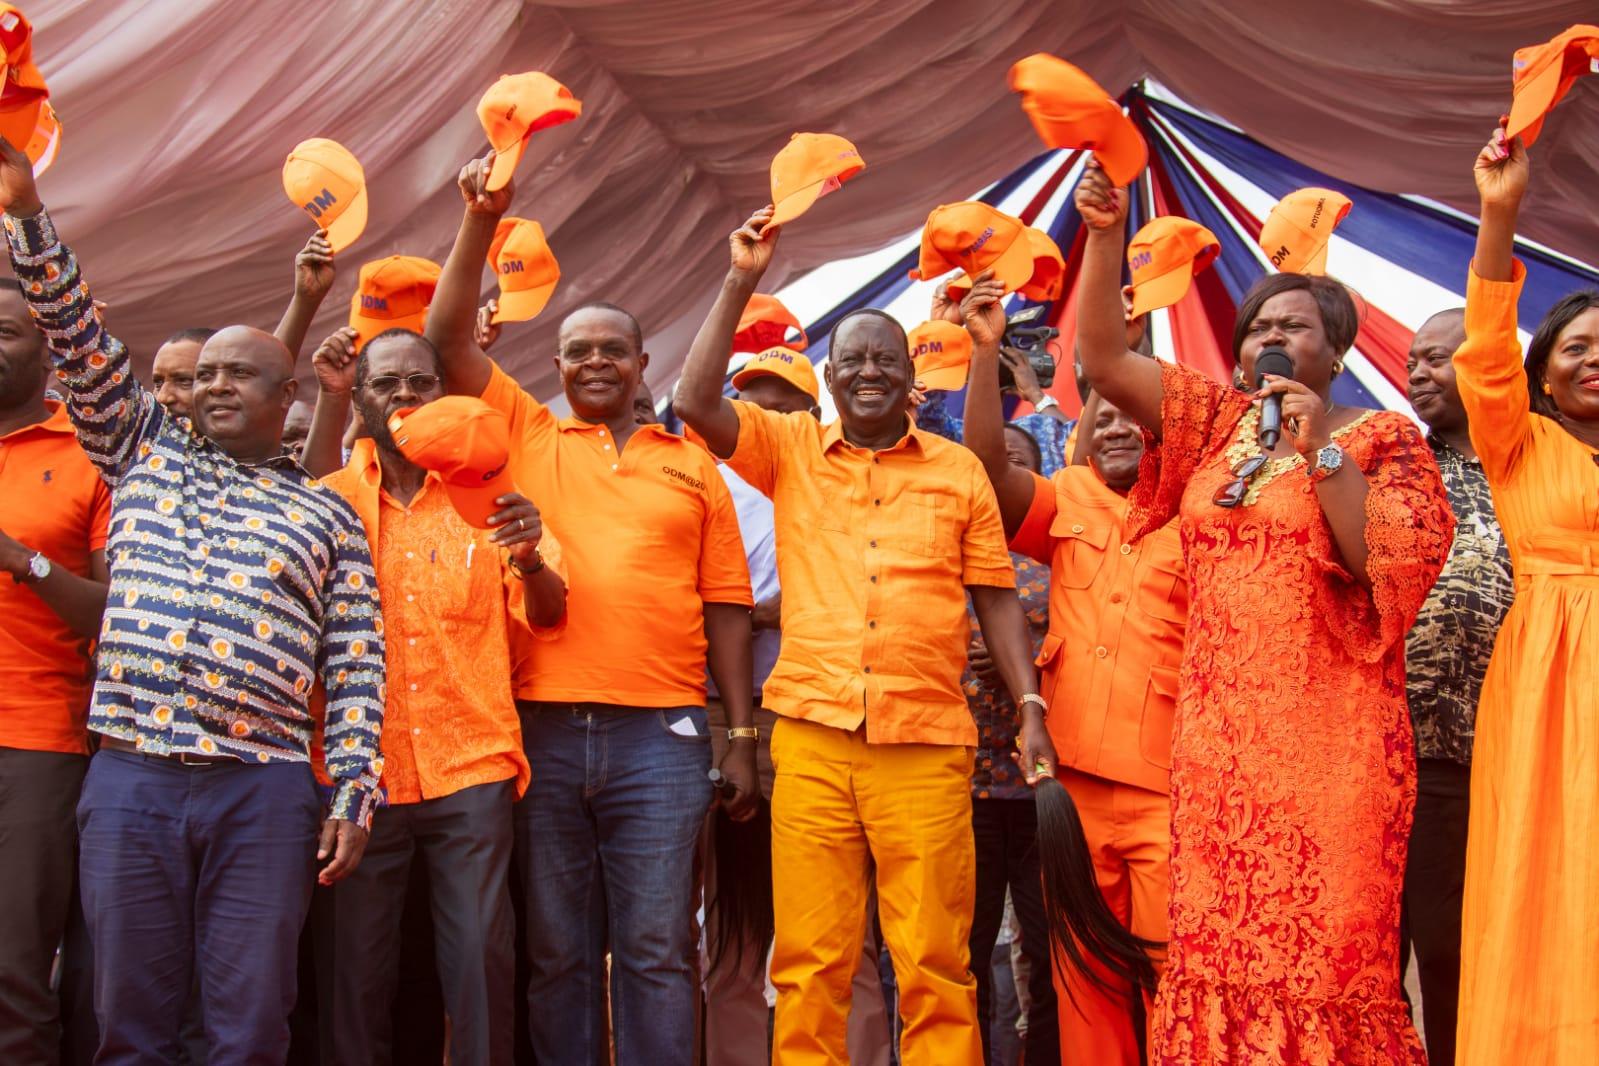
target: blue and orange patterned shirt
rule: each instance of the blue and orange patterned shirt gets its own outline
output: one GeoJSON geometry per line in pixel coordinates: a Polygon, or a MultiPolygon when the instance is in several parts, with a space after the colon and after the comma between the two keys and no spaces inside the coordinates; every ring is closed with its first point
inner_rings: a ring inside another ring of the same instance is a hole
{"type": "Polygon", "coordinates": [[[307,701],[319,678],[327,691],[326,765],[336,785],[328,816],[367,825],[381,799],[379,743],[384,704],[382,623],[367,540],[354,509],[286,456],[255,465],[241,464],[162,408],[133,375],[127,348],[100,327],[74,255],[60,243],[47,213],[32,218],[4,220],[12,262],[32,313],[46,338],[81,445],[112,491],[111,531],[106,548],[111,583],[99,643],[90,728],[156,754],[224,755],[255,763],[308,761],[315,725],[307,701]]]}
{"type": "MultiPolygon", "coordinates": [[[[962,674],[962,685],[977,726],[978,736],[972,785],[974,799],[1031,799],[1033,794],[1012,754],[1017,750],[1015,745],[1019,724],[1018,712],[1002,683],[993,689],[983,684],[968,667],[962,674]]],[[[1048,631],[1048,607],[1050,584],[1050,567],[1013,551],[1011,556],[1016,570],[1017,592],[1027,620],[1035,657],[1039,653],[1048,631]]],[[[982,638],[976,617],[968,604],[973,641],[982,638]]]]}

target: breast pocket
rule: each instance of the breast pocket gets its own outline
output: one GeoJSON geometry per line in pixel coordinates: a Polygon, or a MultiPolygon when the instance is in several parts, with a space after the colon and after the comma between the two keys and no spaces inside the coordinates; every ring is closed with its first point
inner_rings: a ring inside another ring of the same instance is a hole
{"type": "Polygon", "coordinates": [[[1109,526],[1069,515],[1058,513],[1051,524],[1050,535],[1057,543],[1052,566],[1052,579],[1066,589],[1084,589],[1092,585],[1104,563],[1106,550],[1110,537],[1109,526]]]}

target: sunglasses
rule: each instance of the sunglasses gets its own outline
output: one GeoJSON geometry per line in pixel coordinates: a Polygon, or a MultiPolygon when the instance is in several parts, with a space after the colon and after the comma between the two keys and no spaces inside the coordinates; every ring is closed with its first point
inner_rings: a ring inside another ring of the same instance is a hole
{"type": "Polygon", "coordinates": [[[1213,497],[1213,504],[1228,509],[1239,507],[1246,497],[1250,481],[1268,461],[1268,457],[1263,453],[1258,453],[1236,463],[1232,468],[1234,479],[1220,487],[1213,497]]]}
{"type": "Polygon", "coordinates": [[[401,382],[405,381],[413,392],[422,393],[435,388],[440,382],[439,376],[431,373],[415,373],[405,377],[386,375],[370,378],[364,385],[371,392],[382,395],[391,394],[397,390],[401,382]]]}

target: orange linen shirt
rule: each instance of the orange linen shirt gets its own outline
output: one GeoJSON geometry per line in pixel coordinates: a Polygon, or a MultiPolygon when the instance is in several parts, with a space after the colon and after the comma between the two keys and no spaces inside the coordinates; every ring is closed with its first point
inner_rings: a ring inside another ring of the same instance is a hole
{"type": "MultiPolygon", "coordinates": [[[[490,531],[469,526],[455,510],[435,473],[406,507],[382,491],[378,454],[371,439],[357,441],[349,464],[322,480],[356,508],[366,529],[383,606],[387,682],[382,748],[382,783],[392,805],[445,797],[470,786],[515,778],[518,797],[525,791],[530,777],[512,692],[512,663],[530,641],[521,581],[509,573],[504,552],[489,540],[490,531]]],[[[547,564],[565,577],[559,546],[547,532],[539,548],[547,564]]]]}
{"type": "Polygon", "coordinates": [[[824,427],[807,413],[781,415],[735,401],[741,429],[729,466],[773,500],[778,570],[783,590],[780,657],[763,691],[763,704],[778,713],[852,731],[864,723],[868,742],[976,745],[976,728],[960,683],[969,641],[965,586],[1016,587],[995,496],[980,463],[969,450],[913,428],[894,446],[875,453],[847,443],[838,421],[824,427]]]}
{"type": "Polygon", "coordinates": [[[1034,502],[1011,543],[1014,550],[1051,566],[1049,631],[1037,663],[1043,668],[1041,693],[1050,705],[1046,723],[1062,765],[1106,779],[1164,793],[1168,791],[1173,720],[1188,610],[1188,586],[1178,530],[1175,521],[1134,543],[1126,541],[1127,499],[1110,489],[1090,466],[1067,466],[1049,480],[1035,476],[1034,502]]]}
{"type": "MultiPolygon", "coordinates": [[[[54,565],[81,577],[88,577],[91,553],[105,547],[110,517],[110,492],[80,447],[64,406],[50,401],[47,420],[0,436],[0,529],[34,552],[42,552],[54,565]]],[[[85,754],[87,715],[94,677],[88,641],[75,634],[29,586],[0,576],[0,747],[85,754]]]]}
{"type": "Polygon", "coordinates": [[[707,641],[704,630],[704,603],[753,604],[735,506],[711,456],[702,448],[657,426],[640,426],[618,454],[609,429],[570,417],[559,419],[496,366],[481,399],[511,418],[513,447],[511,470],[520,488],[540,506],[546,524],[562,541],[572,589],[565,631],[539,650],[537,669],[518,671],[516,695],[526,700],[648,707],[703,706],[707,641]]]}

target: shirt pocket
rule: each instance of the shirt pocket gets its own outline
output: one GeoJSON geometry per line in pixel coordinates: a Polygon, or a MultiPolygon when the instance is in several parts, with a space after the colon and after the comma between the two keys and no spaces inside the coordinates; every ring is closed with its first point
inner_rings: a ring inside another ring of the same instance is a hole
{"type": "Polygon", "coordinates": [[[1140,753],[1144,760],[1164,770],[1170,770],[1173,726],[1179,681],[1178,671],[1172,667],[1152,666],[1149,673],[1141,719],[1139,737],[1140,753]]]}
{"type": "Polygon", "coordinates": [[[1066,514],[1057,513],[1051,524],[1049,532],[1056,545],[1052,567],[1052,579],[1065,589],[1085,589],[1092,585],[1104,564],[1106,550],[1110,537],[1109,526],[1066,514]]]}
{"type": "Polygon", "coordinates": [[[1185,572],[1179,559],[1160,553],[1149,553],[1142,559],[1142,573],[1138,582],[1137,604],[1142,613],[1161,622],[1180,624],[1186,623],[1188,612],[1188,589],[1185,572]]]}

